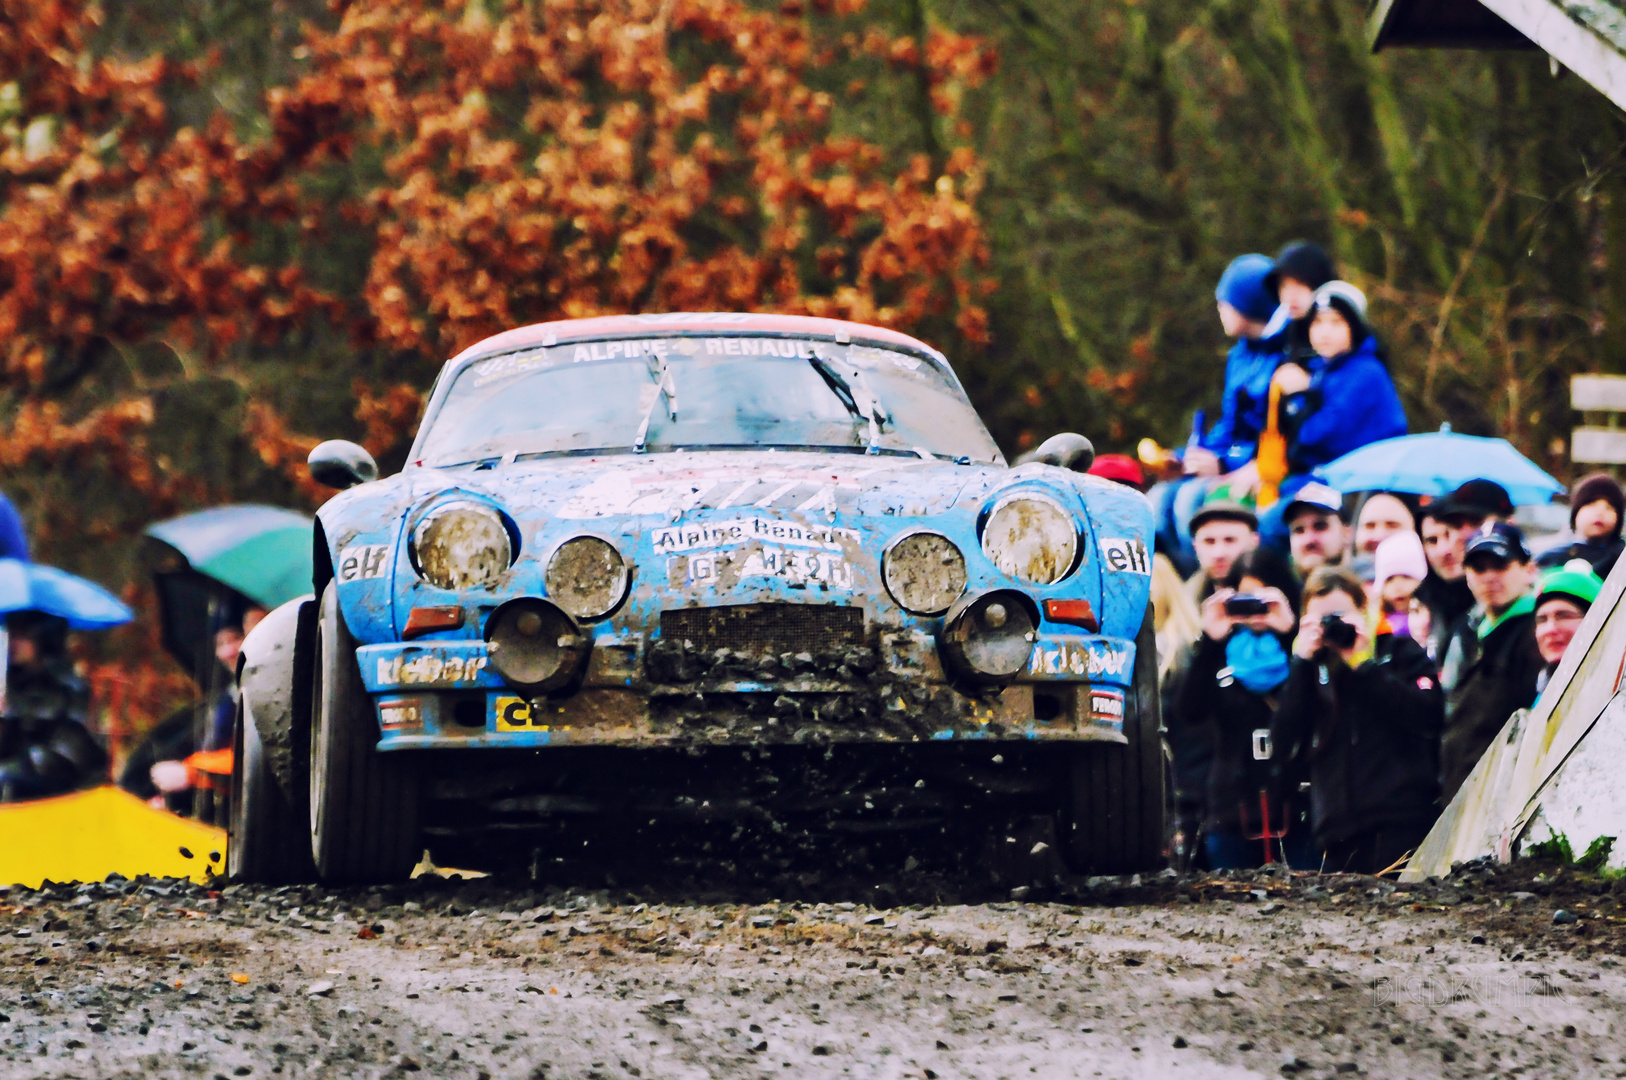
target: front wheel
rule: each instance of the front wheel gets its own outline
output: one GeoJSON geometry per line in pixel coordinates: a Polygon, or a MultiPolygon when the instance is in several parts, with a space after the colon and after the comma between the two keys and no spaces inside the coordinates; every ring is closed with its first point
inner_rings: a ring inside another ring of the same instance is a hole
{"type": "Polygon", "coordinates": [[[1155,633],[1150,604],[1137,638],[1133,684],[1125,698],[1124,728],[1127,745],[1085,744],[1072,747],[1058,828],[1068,854],[1068,862],[1075,871],[1116,874],[1160,870],[1166,865],[1167,804],[1155,633]]]}
{"type": "Polygon", "coordinates": [[[406,880],[418,858],[419,806],[417,774],[411,759],[378,751],[379,730],[371,700],[360,678],[355,645],[338,604],[336,583],[329,583],[322,597],[313,675],[310,774],[310,846],[317,874],[324,884],[368,884],[406,880]]]}
{"type": "Polygon", "coordinates": [[[314,878],[308,833],[303,824],[305,815],[303,784],[296,793],[287,792],[279,785],[258,731],[247,694],[240,699],[235,733],[227,860],[228,874],[240,881],[261,884],[285,884],[307,882],[314,878]]]}

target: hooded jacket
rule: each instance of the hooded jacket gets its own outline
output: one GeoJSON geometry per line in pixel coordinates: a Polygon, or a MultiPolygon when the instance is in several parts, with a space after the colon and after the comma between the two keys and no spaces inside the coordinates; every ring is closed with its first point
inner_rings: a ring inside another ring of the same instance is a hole
{"type": "Polygon", "coordinates": [[[1387,368],[1379,357],[1377,339],[1369,334],[1354,350],[1329,360],[1316,356],[1310,363],[1311,383],[1307,390],[1283,400],[1283,417],[1289,436],[1289,462],[1292,473],[1306,473],[1347,453],[1377,441],[1406,434],[1407,424],[1404,410],[1387,368]]]}
{"type": "Polygon", "coordinates": [[[1254,459],[1259,438],[1266,425],[1270,380],[1283,358],[1282,339],[1279,335],[1268,339],[1240,339],[1232,346],[1227,359],[1221,417],[1201,440],[1201,445],[1221,459],[1222,471],[1231,472],[1254,459]]]}
{"type": "Polygon", "coordinates": [[[1525,595],[1497,620],[1472,622],[1470,632],[1477,641],[1477,655],[1466,665],[1451,696],[1449,712],[1441,748],[1441,804],[1447,804],[1514,711],[1534,705],[1539,675],[1545,664],[1536,645],[1534,633],[1534,597],[1525,595]]]}
{"type": "Polygon", "coordinates": [[[1376,638],[1373,659],[1353,669],[1335,661],[1294,659],[1273,727],[1277,774],[1284,782],[1307,772],[1311,782],[1311,820],[1316,839],[1323,844],[1338,842],[1378,828],[1431,822],[1437,813],[1439,740],[1445,705],[1432,662],[1411,638],[1383,633],[1376,638]]]}
{"type": "MultiPolygon", "coordinates": [[[[1185,729],[1180,736],[1187,742],[1200,742],[1210,749],[1204,794],[1203,821],[1207,832],[1237,829],[1257,832],[1263,822],[1259,794],[1273,789],[1270,757],[1255,757],[1255,732],[1269,732],[1279,690],[1261,694],[1249,690],[1228,674],[1226,642],[1203,635],[1194,647],[1191,666],[1180,689],[1174,715],[1185,729]]],[[[1279,829],[1283,799],[1270,799],[1271,828],[1279,829]]],[[[1277,634],[1286,652],[1291,640],[1277,634]]],[[[1270,753],[1268,742],[1262,742],[1266,756],[1270,753]]]]}

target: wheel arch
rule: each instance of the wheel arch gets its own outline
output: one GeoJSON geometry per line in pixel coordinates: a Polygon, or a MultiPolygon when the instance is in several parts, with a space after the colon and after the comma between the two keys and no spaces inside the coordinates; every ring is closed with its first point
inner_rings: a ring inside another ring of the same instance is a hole
{"type": "Polygon", "coordinates": [[[332,552],[327,538],[323,521],[319,515],[314,519],[312,564],[313,572],[313,594],[312,599],[321,597],[328,583],[333,580],[335,573],[332,552]]]}
{"type": "Polygon", "coordinates": [[[268,614],[244,640],[239,659],[239,692],[253,705],[246,713],[252,718],[279,787],[290,793],[305,783],[302,761],[308,753],[310,652],[317,606],[312,596],[291,599],[268,614]]]}

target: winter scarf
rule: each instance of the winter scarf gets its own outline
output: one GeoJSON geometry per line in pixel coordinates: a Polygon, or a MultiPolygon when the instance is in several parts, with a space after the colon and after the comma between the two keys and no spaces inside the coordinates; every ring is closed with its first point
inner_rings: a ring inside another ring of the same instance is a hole
{"type": "Polygon", "coordinates": [[[1275,689],[1287,679],[1289,672],[1289,657],[1279,638],[1273,633],[1238,627],[1227,639],[1225,653],[1226,661],[1236,679],[1249,691],[1256,694],[1263,694],[1275,689]]]}

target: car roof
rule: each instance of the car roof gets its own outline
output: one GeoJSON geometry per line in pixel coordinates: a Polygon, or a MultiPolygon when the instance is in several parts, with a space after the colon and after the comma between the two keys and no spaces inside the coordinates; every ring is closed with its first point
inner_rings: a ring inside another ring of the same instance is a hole
{"type": "Polygon", "coordinates": [[[842,320],[782,314],[709,312],[668,313],[608,316],[548,322],[516,328],[487,338],[466,348],[445,363],[430,395],[409,455],[409,463],[420,464],[420,447],[425,434],[460,371],[482,359],[534,347],[551,347],[567,341],[584,341],[675,334],[777,334],[824,338],[838,342],[853,340],[906,349],[931,360],[963,396],[964,389],[942,352],[912,337],[887,328],[842,320]]]}
{"type": "Polygon", "coordinates": [[[748,313],[685,312],[675,313],[607,316],[539,323],[499,333],[466,348],[448,363],[455,363],[480,356],[533,346],[558,344],[566,341],[670,333],[772,333],[832,337],[847,336],[907,348],[943,360],[941,352],[914,338],[891,329],[843,320],[793,315],[748,313]]]}

